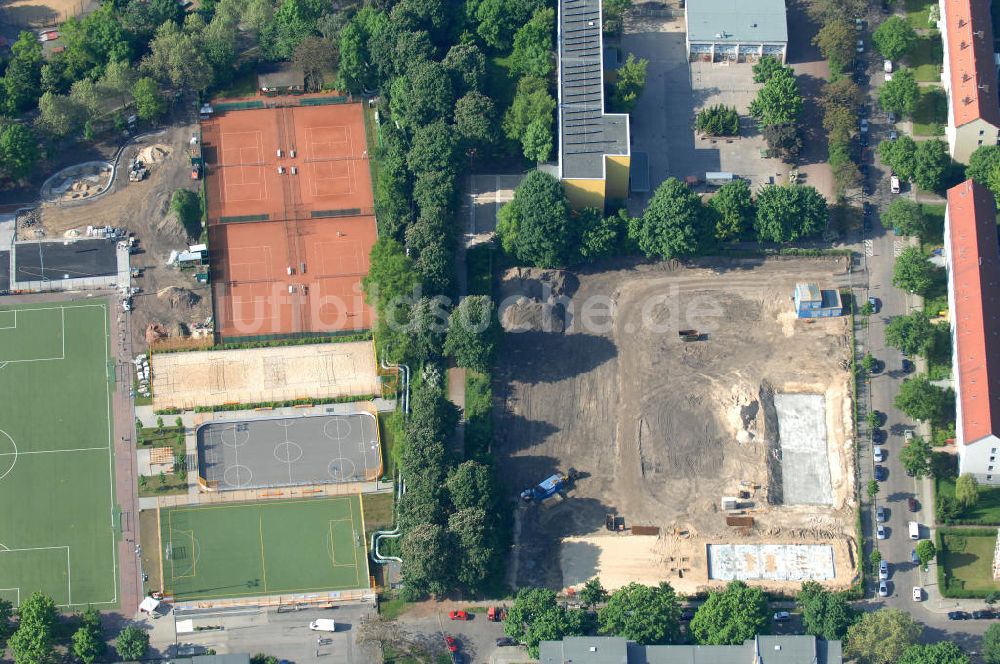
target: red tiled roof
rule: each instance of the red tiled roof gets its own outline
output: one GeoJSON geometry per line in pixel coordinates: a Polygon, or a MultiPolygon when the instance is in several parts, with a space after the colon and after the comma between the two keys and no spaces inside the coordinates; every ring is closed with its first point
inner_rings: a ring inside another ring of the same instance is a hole
{"type": "Polygon", "coordinates": [[[955,330],[957,369],[961,401],[963,444],[971,443],[990,435],[1000,435],[1000,253],[998,249],[997,216],[994,196],[987,188],[969,180],[948,190],[949,256],[952,270],[949,276],[954,290],[954,310],[951,315],[955,330]]]}
{"type": "Polygon", "coordinates": [[[990,0],[944,0],[951,92],[951,98],[955,127],[961,126],[980,118],[1000,127],[1000,106],[997,93],[997,77],[993,53],[993,36],[990,9],[990,0]]]}

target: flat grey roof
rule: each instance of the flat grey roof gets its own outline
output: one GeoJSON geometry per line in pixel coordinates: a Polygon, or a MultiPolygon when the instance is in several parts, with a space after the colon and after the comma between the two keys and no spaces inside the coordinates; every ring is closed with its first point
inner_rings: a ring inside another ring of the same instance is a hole
{"type": "Polygon", "coordinates": [[[784,0],[688,0],[686,8],[688,38],[690,42],[699,42],[788,43],[788,33],[784,0]]]}
{"type": "Polygon", "coordinates": [[[736,646],[640,645],[618,637],[566,637],[561,641],[544,641],[540,643],[540,664],[564,664],[569,661],[578,664],[842,664],[841,641],[824,641],[813,636],[791,635],[759,636],[736,646]]]}
{"type": "Polygon", "coordinates": [[[559,0],[559,59],[560,91],[559,95],[560,155],[561,174],[564,179],[599,179],[605,176],[604,155],[626,155],[629,151],[627,114],[605,114],[602,63],[601,0],[559,0]]]}

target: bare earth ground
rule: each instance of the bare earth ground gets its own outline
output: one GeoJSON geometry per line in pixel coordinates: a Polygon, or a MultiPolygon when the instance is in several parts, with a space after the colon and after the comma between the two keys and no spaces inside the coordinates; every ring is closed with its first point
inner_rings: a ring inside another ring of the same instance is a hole
{"type": "Polygon", "coordinates": [[[92,201],[76,205],[62,206],[47,204],[41,208],[41,220],[49,238],[58,238],[71,229],[108,225],[129,228],[139,239],[140,253],[132,255],[131,266],[143,269],[143,277],[133,280],[133,284],[143,289],[134,299],[134,308],[131,316],[132,348],[144,348],[147,323],[160,323],[172,335],[179,332],[178,322],[187,327],[204,322],[212,313],[209,288],[195,282],[192,272],[165,265],[171,250],[182,250],[199,238],[189,238],[176,217],[169,212],[170,199],[176,189],[200,190],[201,181],[190,180],[190,161],[186,151],[189,139],[197,130],[197,126],[189,124],[167,128],[162,134],[146,137],[127,147],[120,160],[112,191],[92,201]],[[128,182],[128,161],[143,151],[146,158],[153,156],[164,160],[150,164],[150,175],[143,182],[128,182]],[[149,150],[154,146],[167,146],[169,153],[164,156],[160,150],[149,150]]]}
{"type": "Polygon", "coordinates": [[[504,278],[501,318],[507,328],[522,326],[534,331],[507,335],[497,375],[499,433],[495,451],[514,492],[537,483],[552,473],[575,468],[583,474],[564,501],[520,509],[516,572],[518,585],[538,584],[559,588],[598,573],[608,588],[639,579],[669,580],[680,592],[693,593],[708,584],[706,543],[827,543],[835,546],[836,586],[846,586],[854,576],[853,546],[854,512],[847,323],[843,317],[810,323],[793,317],[791,296],[796,281],[814,281],[828,288],[846,281],[846,259],[777,259],[719,260],[690,269],[673,264],[638,265],[585,274],[513,269],[504,278]],[[772,396],[775,391],[824,395],[834,506],[780,505],[781,465],[773,462],[778,443],[772,396]],[[742,480],[756,486],[748,503],[755,526],[745,531],[726,526],[719,498],[736,495],[742,480]],[[606,513],[624,515],[627,525],[660,526],[661,538],[614,535],[603,528],[606,513]],[[676,330],[693,327],[706,334],[700,342],[682,343],[676,330]],[[565,537],[580,538],[565,551],[560,569],[559,541],[565,537]],[[551,297],[544,292],[545,283],[555,288],[551,297]]]}

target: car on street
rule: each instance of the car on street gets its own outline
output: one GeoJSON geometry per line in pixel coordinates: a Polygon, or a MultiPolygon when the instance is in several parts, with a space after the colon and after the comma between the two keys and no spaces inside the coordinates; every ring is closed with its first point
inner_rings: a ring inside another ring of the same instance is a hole
{"type": "Polygon", "coordinates": [[[498,647],[517,646],[519,642],[515,639],[510,637],[502,637],[496,639],[496,646],[498,647]]]}
{"type": "Polygon", "coordinates": [[[908,443],[909,441],[913,440],[914,436],[914,432],[911,430],[905,430],[904,433],[904,441],[908,443]]]}
{"type": "Polygon", "coordinates": [[[885,73],[893,73],[893,64],[891,60],[885,59],[883,65],[883,69],[885,73]]]}
{"type": "Polygon", "coordinates": [[[878,524],[876,530],[876,535],[878,540],[885,540],[887,537],[887,535],[884,524],[878,524]]]}
{"type": "Polygon", "coordinates": [[[890,189],[891,193],[895,194],[899,194],[901,190],[900,185],[900,181],[897,175],[890,175],[890,189]]]}
{"type": "Polygon", "coordinates": [[[864,133],[869,131],[869,127],[868,118],[862,117],[859,122],[860,126],[860,132],[864,133]]]}
{"type": "Polygon", "coordinates": [[[916,602],[922,601],[923,596],[923,592],[922,587],[918,586],[913,587],[912,597],[913,601],[918,601],[916,602]]]}
{"type": "Polygon", "coordinates": [[[888,597],[889,593],[888,585],[886,581],[880,581],[878,588],[878,595],[881,597],[888,597]]]}
{"type": "Polygon", "coordinates": [[[454,637],[450,636],[445,636],[444,638],[447,649],[451,652],[457,652],[458,648],[458,643],[454,637]]]}
{"type": "Polygon", "coordinates": [[[879,564],[879,580],[888,580],[888,564],[885,560],[881,560],[879,564]]]}
{"type": "Polygon", "coordinates": [[[876,520],[880,523],[884,523],[887,519],[886,509],[882,506],[878,506],[876,509],[876,520]]]}
{"type": "Polygon", "coordinates": [[[465,611],[461,610],[450,611],[449,616],[450,620],[461,621],[465,621],[470,619],[470,615],[465,611]]]}
{"type": "Polygon", "coordinates": [[[915,512],[919,511],[919,504],[916,498],[911,496],[907,498],[907,506],[910,512],[915,512]]]}
{"type": "Polygon", "coordinates": [[[773,620],[776,622],[786,622],[790,620],[792,615],[787,611],[778,611],[773,614],[773,620]]]}
{"type": "Polygon", "coordinates": [[[874,462],[879,463],[883,462],[885,459],[885,454],[882,447],[876,444],[873,448],[873,456],[874,462]]]}
{"type": "Polygon", "coordinates": [[[864,45],[864,41],[862,39],[858,39],[860,40],[857,40],[856,51],[858,54],[863,53],[865,49],[864,45]]]}
{"type": "Polygon", "coordinates": [[[874,468],[874,476],[877,481],[885,481],[888,476],[888,472],[886,468],[880,465],[876,465],[874,468]]]}
{"type": "Polygon", "coordinates": [[[867,132],[865,132],[860,134],[859,142],[861,147],[865,147],[869,145],[869,140],[867,132]]]}
{"type": "Polygon", "coordinates": [[[910,374],[915,370],[915,366],[911,361],[907,359],[903,359],[901,363],[902,371],[906,374],[910,374]]]}
{"type": "Polygon", "coordinates": [[[889,140],[894,141],[898,139],[898,132],[895,130],[890,130],[889,135],[889,140]]]}
{"type": "Polygon", "coordinates": [[[948,620],[958,621],[963,620],[967,620],[970,618],[970,614],[964,611],[954,611],[946,613],[948,620]]]}
{"type": "Polygon", "coordinates": [[[910,557],[911,563],[915,564],[919,564],[920,561],[915,549],[911,549],[911,555],[910,557]]]}
{"type": "Polygon", "coordinates": [[[310,630],[317,631],[336,632],[336,625],[334,619],[318,619],[310,622],[309,625],[310,630]]]}
{"type": "Polygon", "coordinates": [[[996,617],[996,615],[993,611],[989,610],[979,610],[971,612],[974,619],[992,619],[996,617]]]}
{"type": "Polygon", "coordinates": [[[869,296],[868,299],[868,304],[871,306],[873,313],[879,313],[881,304],[879,299],[875,297],[869,296]]]}
{"type": "Polygon", "coordinates": [[[866,217],[872,215],[874,209],[871,203],[867,202],[863,202],[863,212],[866,217]]]}
{"type": "Polygon", "coordinates": [[[877,428],[872,430],[872,439],[873,443],[880,444],[886,441],[887,435],[885,431],[877,428]]]}
{"type": "Polygon", "coordinates": [[[890,110],[887,114],[887,122],[890,124],[895,124],[897,119],[895,113],[891,111],[890,110]]]}

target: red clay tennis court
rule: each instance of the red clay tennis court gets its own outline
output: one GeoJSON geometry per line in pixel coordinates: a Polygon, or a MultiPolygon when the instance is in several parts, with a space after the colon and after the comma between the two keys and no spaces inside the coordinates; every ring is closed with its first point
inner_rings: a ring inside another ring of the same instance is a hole
{"type": "Polygon", "coordinates": [[[224,338],[277,336],[371,328],[372,313],[363,300],[360,282],[368,270],[370,251],[376,239],[372,191],[361,103],[315,106],[298,106],[232,111],[202,122],[202,148],[206,166],[207,215],[213,258],[213,287],[216,304],[217,328],[224,338]]]}

